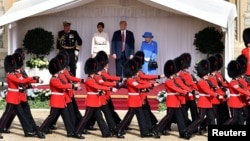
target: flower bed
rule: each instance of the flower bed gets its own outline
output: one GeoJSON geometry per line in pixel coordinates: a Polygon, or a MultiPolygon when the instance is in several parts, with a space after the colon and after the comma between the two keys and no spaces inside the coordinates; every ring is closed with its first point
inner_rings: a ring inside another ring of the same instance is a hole
{"type": "MultiPolygon", "coordinates": [[[[30,107],[30,108],[34,108],[38,109],[38,108],[42,109],[46,109],[50,108],[49,103],[49,99],[51,94],[51,90],[49,89],[39,89],[36,88],[32,89],[28,89],[27,92],[27,96],[30,107]]],[[[6,104],[5,100],[7,89],[3,90],[0,94],[1,94],[1,98],[2,98],[0,101],[0,109],[5,109],[6,104]]]]}

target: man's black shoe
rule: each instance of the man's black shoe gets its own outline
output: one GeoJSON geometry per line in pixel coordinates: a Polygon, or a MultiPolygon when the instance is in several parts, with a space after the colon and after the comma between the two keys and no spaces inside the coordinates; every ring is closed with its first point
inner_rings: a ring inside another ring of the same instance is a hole
{"type": "Polygon", "coordinates": [[[36,133],[39,139],[40,138],[45,138],[45,136],[41,131],[37,131],[37,133],[36,133]]]}
{"type": "Polygon", "coordinates": [[[87,129],[83,129],[82,134],[90,134],[90,131],[89,133],[87,129]]]}
{"type": "Polygon", "coordinates": [[[141,135],[142,138],[149,137],[153,137],[153,134],[149,133],[147,134],[141,135]]]}
{"type": "Polygon", "coordinates": [[[53,125],[49,127],[51,130],[56,130],[58,128],[53,125]]]}
{"type": "Polygon", "coordinates": [[[36,135],[36,133],[34,132],[27,132],[26,134],[25,132],[25,137],[32,137],[36,135]]]}
{"type": "Polygon", "coordinates": [[[10,133],[10,131],[6,128],[4,128],[3,131],[3,133],[10,133]]]}
{"type": "Polygon", "coordinates": [[[163,135],[167,136],[171,134],[166,130],[163,130],[162,132],[162,136],[163,135]]]}
{"type": "Polygon", "coordinates": [[[160,138],[160,134],[159,136],[158,132],[154,131],[152,133],[154,138],[160,138]]]}
{"type": "Polygon", "coordinates": [[[183,135],[180,135],[180,138],[183,138],[189,140],[191,137],[193,135],[185,131],[183,135]]]}
{"type": "Polygon", "coordinates": [[[124,138],[123,134],[118,132],[116,135],[117,138],[124,138]]]}
{"type": "Polygon", "coordinates": [[[43,133],[48,134],[52,134],[52,131],[49,129],[47,129],[43,131],[45,132],[43,133]]]}
{"type": "Polygon", "coordinates": [[[92,126],[88,126],[87,129],[90,130],[97,130],[97,128],[95,128],[92,126]]]}
{"type": "Polygon", "coordinates": [[[111,134],[105,134],[107,135],[102,135],[103,138],[111,137],[111,134]]]}

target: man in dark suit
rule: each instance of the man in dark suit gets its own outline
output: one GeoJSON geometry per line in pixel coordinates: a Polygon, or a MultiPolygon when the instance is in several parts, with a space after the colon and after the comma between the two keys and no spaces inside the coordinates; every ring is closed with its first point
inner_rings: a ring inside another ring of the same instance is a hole
{"type": "Polygon", "coordinates": [[[69,56],[69,65],[68,63],[69,69],[70,71],[73,76],[76,76],[76,64],[78,60],[78,54],[80,50],[82,44],[82,40],[77,31],[75,30],[71,30],[71,23],[64,21],[63,24],[64,30],[62,30],[58,32],[57,45],[58,52],[61,50],[65,50],[68,52],[69,56]]]}
{"type": "Polygon", "coordinates": [[[132,59],[134,54],[134,50],[135,42],[133,32],[130,31],[126,29],[127,25],[127,22],[125,21],[120,21],[120,30],[115,31],[112,38],[112,47],[111,51],[112,55],[115,60],[116,68],[116,75],[118,76],[122,76],[122,69],[124,64],[127,60],[132,59]]]}

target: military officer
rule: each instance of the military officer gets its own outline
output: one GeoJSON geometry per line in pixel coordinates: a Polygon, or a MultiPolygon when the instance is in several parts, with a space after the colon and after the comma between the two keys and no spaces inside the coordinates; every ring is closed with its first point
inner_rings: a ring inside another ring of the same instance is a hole
{"type": "Polygon", "coordinates": [[[58,31],[57,45],[57,49],[60,50],[66,50],[68,52],[69,56],[69,64],[68,64],[70,71],[74,77],[76,74],[76,64],[78,59],[78,55],[80,50],[80,48],[82,44],[82,40],[77,31],[73,30],[71,30],[71,23],[66,21],[63,22],[64,30],[58,31]]]}

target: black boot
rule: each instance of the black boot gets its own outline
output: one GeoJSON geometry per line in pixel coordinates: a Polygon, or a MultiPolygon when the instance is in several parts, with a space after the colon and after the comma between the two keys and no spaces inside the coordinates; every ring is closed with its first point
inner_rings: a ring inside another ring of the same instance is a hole
{"type": "Polygon", "coordinates": [[[160,138],[160,136],[157,131],[153,130],[153,132],[152,133],[154,138],[160,138]]]}
{"type": "Polygon", "coordinates": [[[39,139],[40,138],[45,138],[45,136],[41,131],[37,131],[37,133],[36,133],[39,139]]]}

